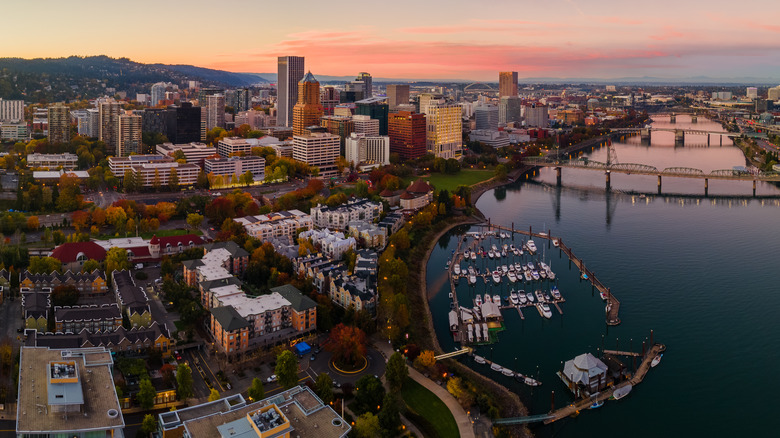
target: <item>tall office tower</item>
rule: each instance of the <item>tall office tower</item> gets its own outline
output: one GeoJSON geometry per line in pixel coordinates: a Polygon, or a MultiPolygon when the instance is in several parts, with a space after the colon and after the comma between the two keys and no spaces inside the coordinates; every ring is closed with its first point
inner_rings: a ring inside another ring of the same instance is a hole
{"type": "Polygon", "coordinates": [[[462,152],[462,110],[459,105],[447,103],[444,99],[433,99],[428,102],[426,114],[426,121],[427,131],[426,142],[427,152],[433,154],[437,157],[448,159],[451,158],[458,158],[462,152]]]}
{"type": "Polygon", "coordinates": [[[182,144],[201,141],[201,114],[202,108],[194,106],[191,102],[183,102],[178,106],[169,106],[166,112],[167,119],[166,122],[166,135],[170,142],[177,144],[182,144]]]}
{"type": "Polygon", "coordinates": [[[370,74],[366,72],[362,72],[357,76],[356,81],[359,81],[363,83],[364,93],[363,92],[364,100],[373,96],[373,89],[372,78],[370,74]]]}
{"type": "Polygon", "coordinates": [[[499,72],[499,97],[510,96],[518,96],[518,72],[499,72]]]}
{"type": "Polygon", "coordinates": [[[442,99],[443,96],[432,93],[421,93],[418,97],[419,111],[417,112],[423,113],[427,113],[427,108],[432,100],[437,100],[442,99]]]}
{"type": "Polygon", "coordinates": [[[86,109],[87,113],[87,125],[84,133],[78,132],[89,137],[95,138],[99,137],[100,127],[100,114],[99,109],[95,108],[86,109]]]}
{"type": "Polygon", "coordinates": [[[146,108],[142,114],[142,131],[149,133],[158,133],[167,136],[168,127],[167,124],[168,118],[167,109],[161,108],[146,108]]]}
{"type": "Polygon", "coordinates": [[[325,86],[321,88],[321,104],[323,107],[323,114],[327,116],[332,115],[335,107],[340,103],[339,96],[339,91],[335,87],[331,86],[325,86]]]}
{"type": "Polygon", "coordinates": [[[108,99],[98,102],[99,117],[100,121],[99,126],[98,139],[104,142],[106,146],[106,151],[108,155],[117,155],[118,152],[116,146],[118,142],[117,132],[121,108],[119,103],[112,99],[108,99]]]}
{"type": "Polygon", "coordinates": [[[499,109],[499,123],[504,125],[513,122],[520,122],[522,119],[522,103],[520,98],[516,96],[508,96],[500,98],[499,109]]]}
{"type": "Polygon", "coordinates": [[[402,111],[390,114],[388,124],[388,134],[390,138],[390,152],[399,154],[400,160],[408,160],[420,158],[426,154],[426,118],[424,114],[402,111]]]}
{"type": "Polygon", "coordinates": [[[208,96],[213,95],[219,94],[224,95],[224,89],[215,87],[206,87],[198,90],[197,98],[199,106],[206,108],[208,101],[208,96]]]}
{"type": "Polygon", "coordinates": [[[480,130],[497,130],[498,126],[499,112],[497,107],[493,105],[488,104],[486,105],[481,105],[475,108],[475,113],[476,125],[475,129],[480,130]]]}
{"type": "Polygon", "coordinates": [[[350,103],[365,99],[365,84],[361,81],[352,81],[346,83],[345,86],[344,91],[339,94],[341,103],[350,103]]]}
{"type": "Polygon", "coordinates": [[[251,109],[251,91],[246,88],[240,88],[235,90],[230,90],[230,94],[226,98],[227,102],[225,103],[229,106],[233,107],[236,113],[244,111],[251,109]]]}
{"type": "Polygon", "coordinates": [[[144,152],[141,150],[142,138],[142,116],[134,114],[121,114],[118,119],[117,142],[117,156],[128,156],[131,154],[138,154],[144,152]]]}
{"type": "Polygon", "coordinates": [[[165,100],[167,84],[163,82],[159,82],[151,85],[151,106],[157,106],[161,100],[165,100]]]}
{"type": "Polygon", "coordinates": [[[207,114],[206,129],[208,131],[216,127],[225,128],[225,98],[223,94],[207,95],[207,114]]]}
{"type": "MultiPolygon", "coordinates": [[[[355,124],[350,116],[326,116],[321,117],[321,126],[325,128],[329,133],[340,136],[341,155],[344,155],[344,150],[345,140],[349,135],[355,131],[355,124]]],[[[377,133],[378,131],[378,124],[377,126],[377,133]]]]}
{"type": "Polygon", "coordinates": [[[298,98],[298,83],[304,78],[304,57],[288,56],[278,58],[277,99],[277,125],[291,127],[293,120],[293,110],[298,98]]]}
{"type": "Polygon", "coordinates": [[[747,98],[752,99],[756,99],[758,96],[758,91],[756,87],[748,87],[746,91],[746,94],[747,98]]]}
{"type": "Polygon", "coordinates": [[[366,115],[373,119],[379,120],[379,135],[387,135],[388,129],[388,123],[389,109],[384,97],[374,97],[365,99],[356,102],[356,108],[355,115],[366,115]]]}
{"type": "Polygon", "coordinates": [[[319,83],[310,71],[305,76],[298,84],[298,100],[293,109],[293,135],[303,135],[307,127],[320,125],[320,120],[323,115],[323,109],[320,103],[320,92],[319,83]]]}
{"type": "Polygon", "coordinates": [[[409,94],[410,88],[408,84],[391,84],[387,86],[387,93],[386,91],[388,105],[390,111],[395,111],[399,105],[409,104],[409,94]]]}
{"type": "Polygon", "coordinates": [[[531,127],[545,127],[545,128],[549,126],[549,121],[548,106],[532,104],[531,106],[525,106],[524,109],[526,122],[526,126],[531,127]]]}
{"type": "Polygon", "coordinates": [[[7,100],[0,98],[0,122],[18,122],[24,119],[24,100],[7,100]]]}
{"type": "Polygon", "coordinates": [[[49,143],[64,143],[70,141],[70,113],[68,108],[62,103],[57,103],[48,107],[48,135],[49,143]]]}

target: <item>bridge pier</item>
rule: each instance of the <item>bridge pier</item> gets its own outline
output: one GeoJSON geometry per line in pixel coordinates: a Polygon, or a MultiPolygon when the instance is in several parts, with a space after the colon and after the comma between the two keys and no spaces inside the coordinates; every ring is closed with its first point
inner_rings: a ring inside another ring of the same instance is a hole
{"type": "Polygon", "coordinates": [[[651,129],[647,128],[644,128],[640,129],[640,139],[642,143],[646,143],[645,142],[649,144],[651,141],[651,129]]]}
{"type": "Polygon", "coordinates": [[[676,122],[676,116],[675,114],[671,114],[670,117],[670,123],[675,124],[676,122]]]}
{"type": "Polygon", "coordinates": [[[684,130],[678,129],[679,130],[675,130],[675,146],[682,146],[684,145],[685,137],[685,132],[684,130]]]}
{"type": "Polygon", "coordinates": [[[708,178],[704,178],[704,195],[707,196],[708,196],[708,178]]]}
{"type": "Polygon", "coordinates": [[[606,177],[606,190],[609,191],[611,187],[611,174],[609,170],[608,169],[605,173],[606,177]]]}
{"type": "Polygon", "coordinates": [[[698,122],[697,115],[695,115],[695,114],[691,116],[691,123],[696,123],[698,122]]]}
{"type": "Polygon", "coordinates": [[[662,176],[659,174],[657,177],[657,191],[660,196],[662,193],[662,176]]]}
{"type": "Polygon", "coordinates": [[[754,198],[756,196],[757,184],[757,180],[754,179],[753,182],[753,187],[752,192],[754,198]]]}
{"type": "Polygon", "coordinates": [[[558,167],[555,167],[556,172],[556,176],[557,186],[561,186],[562,184],[562,169],[559,165],[558,167]]]}
{"type": "Polygon", "coordinates": [[[720,141],[720,146],[724,145],[723,144],[723,135],[719,135],[720,141]]]}
{"type": "Polygon", "coordinates": [[[711,134],[708,133],[707,136],[707,145],[709,148],[711,141],[711,134]]]}

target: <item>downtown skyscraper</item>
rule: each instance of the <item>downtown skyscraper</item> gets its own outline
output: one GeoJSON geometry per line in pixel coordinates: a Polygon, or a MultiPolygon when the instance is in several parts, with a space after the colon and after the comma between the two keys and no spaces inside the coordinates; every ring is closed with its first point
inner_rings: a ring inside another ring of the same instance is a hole
{"type": "Polygon", "coordinates": [[[277,97],[277,126],[291,126],[293,119],[293,109],[298,99],[298,83],[304,78],[304,57],[290,56],[278,57],[277,97]]]}
{"type": "Polygon", "coordinates": [[[499,97],[512,96],[518,96],[518,72],[499,72],[499,97]]]}
{"type": "Polygon", "coordinates": [[[319,126],[321,117],[323,116],[323,109],[320,103],[320,92],[319,83],[310,71],[297,85],[298,91],[299,92],[297,102],[293,109],[293,135],[303,135],[309,126],[319,126]]]}

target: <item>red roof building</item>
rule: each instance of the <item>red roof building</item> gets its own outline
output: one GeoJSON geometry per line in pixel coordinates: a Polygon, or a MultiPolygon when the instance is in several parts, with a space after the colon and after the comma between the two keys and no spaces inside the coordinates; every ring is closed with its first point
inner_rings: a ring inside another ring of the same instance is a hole
{"type": "Polygon", "coordinates": [[[61,261],[65,270],[69,269],[75,272],[79,272],[85,261],[90,259],[100,261],[104,261],[106,254],[106,250],[95,242],[90,241],[88,242],[81,242],[65,243],[58,246],[53,250],[50,256],[61,261]]]}

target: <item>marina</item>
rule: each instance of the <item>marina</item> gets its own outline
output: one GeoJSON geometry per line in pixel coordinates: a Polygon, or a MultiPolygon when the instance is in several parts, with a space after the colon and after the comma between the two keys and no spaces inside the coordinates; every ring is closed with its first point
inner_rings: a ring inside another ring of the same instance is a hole
{"type": "Polygon", "coordinates": [[[561,306],[566,301],[556,282],[556,275],[546,258],[546,249],[554,247],[569,258],[569,266],[573,265],[580,271],[582,279],[590,282],[593,288],[606,303],[605,307],[606,323],[610,325],[618,325],[620,303],[607,287],[598,279],[559,237],[554,237],[549,233],[536,233],[529,227],[528,231],[491,225],[489,221],[487,225],[477,227],[478,231],[471,231],[460,236],[456,248],[444,267],[448,272],[450,287],[450,328],[454,339],[463,345],[493,343],[497,341],[497,332],[503,330],[503,311],[516,310],[523,321],[526,317],[522,310],[533,306],[543,319],[551,319],[555,314],[564,315],[561,306]],[[470,302],[460,303],[456,288],[463,277],[468,283],[471,297],[470,302]],[[541,239],[543,251],[541,255],[534,238],[541,239]],[[511,288],[502,295],[501,287],[506,284],[511,288]],[[478,291],[480,280],[484,288],[484,295],[478,291]]]}

